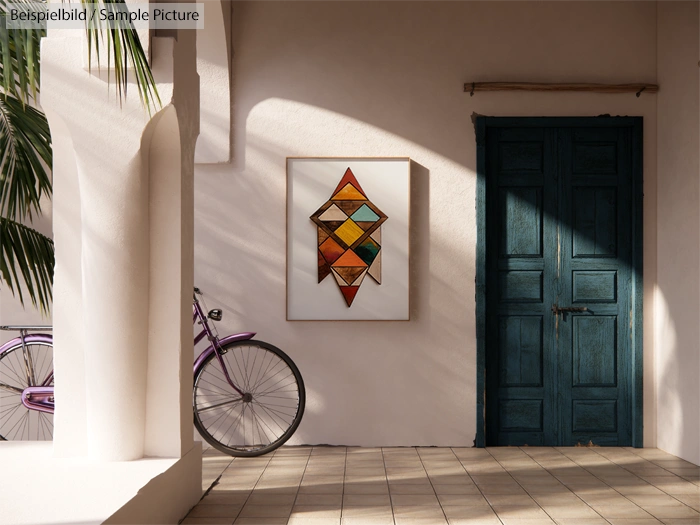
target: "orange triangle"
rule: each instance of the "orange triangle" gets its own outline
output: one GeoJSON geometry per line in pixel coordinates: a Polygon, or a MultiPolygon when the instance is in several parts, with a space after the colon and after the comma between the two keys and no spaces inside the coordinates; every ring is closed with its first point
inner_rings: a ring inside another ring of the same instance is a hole
{"type": "Polygon", "coordinates": [[[347,249],[344,254],[334,261],[331,267],[367,267],[367,264],[351,250],[347,249]]]}
{"type": "Polygon", "coordinates": [[[348,183],[354,186],[354,188],[366,198],[366,196],[350,168],[347,168],[346,172],[336,188],[332,195],[335,196],[341,189],[345,187],[348,183]]]}
{"type": "Polygon", "coordinates": [[[361,193],[350,183],[347,183],[344,187],[331,197],[331,200],[367,200],[367,198],[361,193]]]}
{"type": "Polygon", "coordinates": [[[347,303],[348,307],[350,307],[359,289],[359,286],[341,286],[340,289],[347,303]]]}

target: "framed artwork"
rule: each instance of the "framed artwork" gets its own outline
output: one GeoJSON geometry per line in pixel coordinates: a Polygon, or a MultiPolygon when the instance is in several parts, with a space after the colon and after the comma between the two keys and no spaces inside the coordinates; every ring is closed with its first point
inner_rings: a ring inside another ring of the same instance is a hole
{"type": "Polygon", "coordinates": [[[409,320],[409,236],[410,158],[287,158],[287,320],[409,320]]]}

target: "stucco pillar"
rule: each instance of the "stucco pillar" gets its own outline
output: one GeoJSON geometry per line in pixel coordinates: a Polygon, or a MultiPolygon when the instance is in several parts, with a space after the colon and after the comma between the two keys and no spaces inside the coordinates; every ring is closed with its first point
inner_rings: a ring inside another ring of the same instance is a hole
{"type": "MultiPolygon", "coordinates": [[[[46,109],[52,131],[61,135],[62,157],[73,155],[73,173],[54,166],[56,184],[66,190],[61,196],[60,215],[55,222],[58,256],[65,255],[58,239],[81,249],[80,269],[62,267],[56,275],[56,286],[68,297],[55,303],[57,338],[55,348],[57,399],[55,447],[58,455],[82,455],[105,461],[133,460],[144,456],[147,428],[147,391],[168,391],[171,395],[158,401],[171,419],[163,423],[177,432],[177,446],[149,447],[149,455],[182,456],[192,448],[192,442],[181,442],[181,435],[191,435],[191,409],[185,410],[181,402],[191,396],[191,382],[179,380],[187,370],[191,375],[192,351],[191,330],[184,329],[191,309],[192,271],[192,193],[193,153],[198,127],[198,95],[193,31],[181,31],[177,38],[159,38],[153,48],[153,69],[163,107],[152,118],[140,103],[135,84],[128,87],[129,97],[121,101],[115,96],[114,75],[109,86],[107,70],[86,72],[84,34],[80,31],[50,33],[42,42],[42,106],[46,109]],[[153,124],[164,114],[176,115],[175,136],[153,124]],[[161,152],[150,156],[152,141],[161,149],[169,143],[178,162],[174,164],[161,152]],[[186,221],[163,220],[161,211],[164,206],[182,213],[186,221]],[[170,353],[159,344],[154,334],[174,333],[170,353]],[[150,173],[158,174],[157,203],[151,203],[150,173]],[[162,176],[165,161],[177,192],[172,195],[162,188],[171,182],[162,176]],[[150,316],[152,304],[169,303],[168,312],[150,316]],[[164,363],[160,374],[149,372],[149,361],[164,363]],[[77,178],[77,188],[63,183],[62,178],[77,178]],[[157,244],[152,253],[151,240],[167,238],[169,242],[157,244]],[[71,446],[70,442],[87,443],[87,451],[71,446]],[[149,223],[152,212],[157,218],[154,226],[149,223]],[[169,402],[179,409],[167,412],[169,402]],[[80,211],[69,219],[70,208],[80,211]],[[163,279],[163,270],[174,269],[163,279]],[[72,303],[76,311],[64,310],[72,303]],[[76,324],[74,314],[83,315],[76,324]],[[157,138],[164,132],[170,139],[157,138]]],[[[150,403],[149,413],[159,413],[159,407],[150,403]]]]}

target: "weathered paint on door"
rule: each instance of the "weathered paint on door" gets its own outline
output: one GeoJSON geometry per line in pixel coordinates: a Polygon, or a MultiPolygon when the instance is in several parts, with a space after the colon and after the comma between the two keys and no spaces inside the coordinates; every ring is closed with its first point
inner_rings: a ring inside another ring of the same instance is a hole
{"type": "Polygon", "coordinates": [[[483,218],[485,308],[477,308],[484,317],[485,383],[485,445],[571,446],[578,443],[611,446],[640,446],[641,378],[637,376],[641,362],[641,279],[640,250],[641,206],[641,166],[639,160],[640,119],[482,119],[481,167],[484,187],[483,218]]]}

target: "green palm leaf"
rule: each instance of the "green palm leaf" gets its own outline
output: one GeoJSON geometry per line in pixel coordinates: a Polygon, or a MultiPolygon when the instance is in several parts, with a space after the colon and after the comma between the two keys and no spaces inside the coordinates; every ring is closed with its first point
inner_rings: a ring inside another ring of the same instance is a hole
{"type": "MultiPolygon", "coordinates": [[[[52,165],[51,139],[48,124],[44,115],[32,106],[39,90],[40,38],[46,34],[43,30],[7,29],[4,19],[10,0],[0,0],[0,278],[24,304],[23,290],[27,292],[33,304],[44,312],[48,312],[52,296],[52,286],[54,254],[51,240],[23,224],[40,211],[40,201],[43,195],[51,196],[50,169],[52,165]]],[[[98,23],[85,27],[88,44],[88,60],[90,65],[93,49],[97,52],[99,68],[99,53],[101,42],[106,39],[108,68],[114,68],[116,89],[120,100],[126,95],[130,76],[134,78],[140,99],[150,115],[153,108],[161,104],[147,58],[135,29],[131,26],[124,28],[104,28],[98,23]]],[[[99,3],[109,10],[120,11],[127,9],[123,0],[100,0],[99,3]]],[[[11,0],[12,3],[22,3],[28,6],[45,3],[41,0],[11,0]]],[[[80,0],[84,4],[92,4],[91,0],[80,0]]]]}
{"type": "Polygon", "coordinates": [[[51,139],[48,123],[44,115],[33,107],[23,104],[11,95],[0,97],[0,215],[15,219],[20,217],[30,219],[34,212],[39,212],[41,195],[51,195],[51,183],[47,168],[52,165],[51,139]]]}
{"type": "Polygon", "coordinates": [[[22,288],[23,283],[34,306],[38,308],[44,313],[48,313],[52,298],[52,285],[54,262],[54,246],[52,240],[33,229],[24,225],[0,216],[0,244],[2,249],[0,259],[0,275],[11,291],[19,297],[20,301],[24,303],[22,288]]]}

